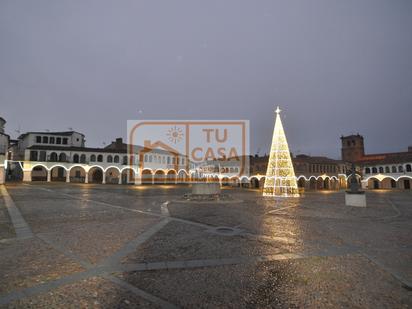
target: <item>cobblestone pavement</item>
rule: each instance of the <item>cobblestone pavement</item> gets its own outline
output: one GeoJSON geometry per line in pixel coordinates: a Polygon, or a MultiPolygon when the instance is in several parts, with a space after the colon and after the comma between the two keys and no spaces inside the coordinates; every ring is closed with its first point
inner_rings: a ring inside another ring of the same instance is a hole
{"type": "Polygon", "coordinates": [[[329,192],[307,193],[299,198],[283,199],[263,198],[257,190],[227,188],[223,191],[236,199],[236,203],[210,203],[182,202],[181,196],[191,189],[186,186],[135,186],[40,183],[10,184],[1,187],[0,214],[0,307],[9,308],[200,308],[317,308],[321,307],[376,308],[412,308],[412,191],[381,191],[367,192],[368,207],[364,209],[344,206],[344,192],[329,192]]]}

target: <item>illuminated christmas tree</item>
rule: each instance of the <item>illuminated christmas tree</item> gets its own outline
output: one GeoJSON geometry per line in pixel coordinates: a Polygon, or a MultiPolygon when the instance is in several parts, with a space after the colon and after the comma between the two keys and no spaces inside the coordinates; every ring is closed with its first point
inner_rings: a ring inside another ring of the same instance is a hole
{"type": "Polygon", "coordinates": [[[275,112],[276,112],[276,117],[274,130],[270,154],[263,191],[263,196],[278,196],[282,197],[295,196],[299,196],[298,188],[290,153],[280,116],[281,111],[278,106],[275,112]]]}

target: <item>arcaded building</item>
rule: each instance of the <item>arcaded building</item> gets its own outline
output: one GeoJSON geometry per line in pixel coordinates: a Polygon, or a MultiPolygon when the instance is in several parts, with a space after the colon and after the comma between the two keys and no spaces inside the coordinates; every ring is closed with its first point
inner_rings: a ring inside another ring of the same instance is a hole
{"type": "MultiPolygon", "coordinates": [[[[307,190],[336,190],[346,188],[346,174],[348,171],[348,164],[340,160],[336,160],[322,156],[311,156],[303,154],[300,154],[296,156],[291,155],[295,173],[298,183],[299,188],[307,190]]],[[[264,177],[266,173],[269,156],[265,155],[266,156],[254,156],[250,157],[250,174],[256,176],[256,180],[253,182],[254,186],[263,185],[264,177]]]]}
{"type": "Polygon", "coordinates": [[[408,147],[408,150],[403,152],[371,154],[365,154],[364,143],[364,137],[358,134],[357,135],[341,136],[342,146],[342,160],[355,164],[356,169],[359,174],[363,188],[372,189],[411,189],[412,181],[412,147],[408,147]]]}

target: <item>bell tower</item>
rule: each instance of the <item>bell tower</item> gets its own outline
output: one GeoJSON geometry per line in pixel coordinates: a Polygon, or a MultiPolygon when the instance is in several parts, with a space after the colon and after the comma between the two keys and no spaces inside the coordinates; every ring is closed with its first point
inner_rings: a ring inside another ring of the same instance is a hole
{"type": "Polygon", "coordinates": [[[341,137],[341,159],[346,162],[350,162],[352,163],[360,159],[364,156],[365,152],[364,151],[364,140],[363,136],[358,133],[358,134],[354,135],[344,136],[341,137]]]}

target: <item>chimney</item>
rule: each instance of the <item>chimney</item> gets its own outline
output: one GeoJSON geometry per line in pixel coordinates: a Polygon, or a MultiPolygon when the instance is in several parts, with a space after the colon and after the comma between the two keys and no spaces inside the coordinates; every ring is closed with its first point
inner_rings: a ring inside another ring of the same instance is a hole
{"type": "Polygon", "coordinates": [[[115,142],[117,144],[115,145],[119,145],[123,144],[123,141],[121,137],[120,138],[116,138],[115,142]]]}
{"type": "Polygon", "coordinates": [[[408,148],[408,152],[412,152],[412,146],[409,146],[408,148]]]}

